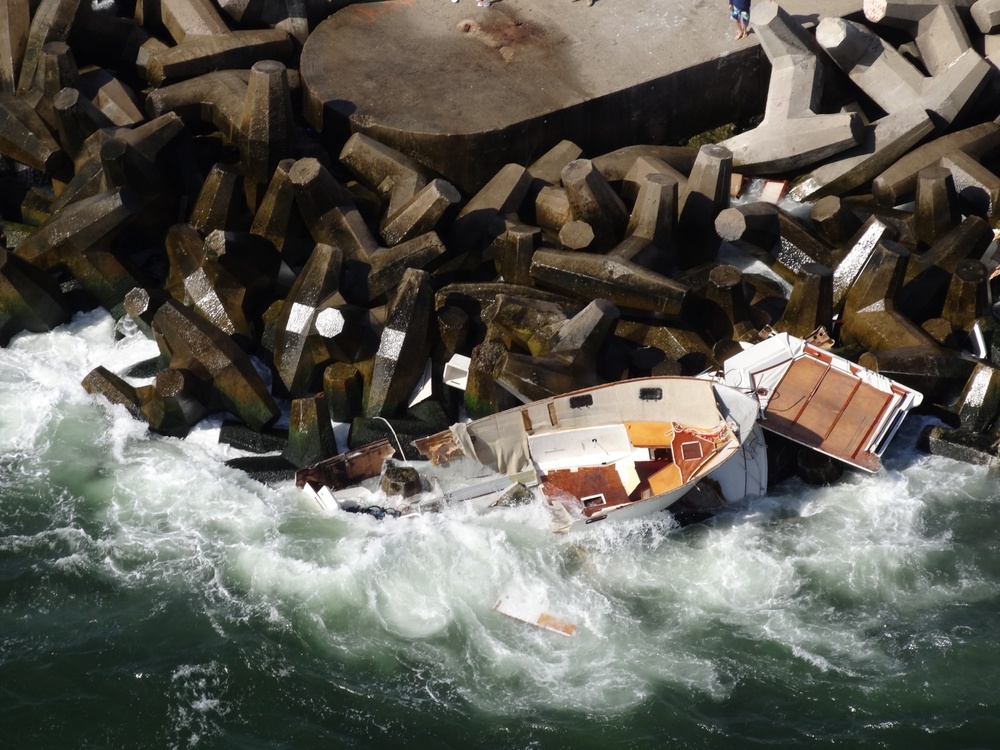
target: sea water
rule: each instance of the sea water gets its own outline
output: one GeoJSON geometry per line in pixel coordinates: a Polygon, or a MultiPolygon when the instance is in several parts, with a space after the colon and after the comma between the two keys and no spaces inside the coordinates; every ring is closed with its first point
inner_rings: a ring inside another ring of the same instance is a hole
{"type": "Polygon", "coordinates": [[[833,487],[816,488],[792,480],[767,497],[701,525],[677,529],[665,515],[563,537],[549,534],[539,508],[523,507],[482,514],[460,507],[413,519],[387,520],[320,509],[290,483],[268,487],[223,464],[236,452],[219,443],[211,421],[184,440],[154,436],[122,408],[85,393],[80,380],[98,364],[117,372],[156,353],[155,346],[134,331],[121,338],[110,316],[95,311],[49,334],[17,336],[0,354],[0,748],[334,748],[338,747],[537,748],[819,746],[848,747],[997,747],[1000,743],[1000,481],[984,469],[920,454],[914,448],[921,421],[910,417],[876,475],[849,473],[833,487]],[[577,628],[571,637],[527,625],[493,610],[504,594],[532,604],[577,628]]]}

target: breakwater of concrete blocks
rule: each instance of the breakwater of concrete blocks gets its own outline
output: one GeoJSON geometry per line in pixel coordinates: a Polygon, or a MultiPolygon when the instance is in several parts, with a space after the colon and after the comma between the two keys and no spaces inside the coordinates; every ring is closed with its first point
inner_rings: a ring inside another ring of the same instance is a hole
{"type": "Polygon", "coordinates": [[[444,429],[463,412],[473,417],[572,389],[648,374],[694,375],[717,366],[743,342],[757,341],[766,327],[821,339],[856,361],[922,391],[930,409],[950,426],[925,433],[926,449],[971,461],[995,463],[1000,455],[1000,332],[992,295],[1000,198],[1000,1],[868,2],[859,17],[815,19],[806,25],[769,0],[753,7],[754,30],[771,68],[766,105],[755,126],[709,146],[627,143],[610,152],[589,154],[568,139],[548,143],[526,164],[508,163],[474,190],[361,132],[333,144],[308,127],[296,64],[311,27],[337,7],[289,1],[266,4],[181,0],[93,3],[83,0],[8,0],[0,11],[0,219],[0,344],[19,334],[52,330],[77,311],[99,307],[156,340],[161,355],[141,373],[93,369],[82,387],[124,406],[157,433],[181,437],[209,413],[231,416],[222,439],[273,456],[244,463],[259,476],[279,476],[336,452],[331,421],[349,423],[352,447],[395,433],[403,442],[444,429]],[[444,367],[456,353],[470,357],[465,393],[444,386],[444,367]],[[430,373],[427,399],[411,398],[426,371],[430,373]],[[823,89],[842,92],[834,110],[823,89]],[[288,432],[273,427],[287,412],[288,432]]]}

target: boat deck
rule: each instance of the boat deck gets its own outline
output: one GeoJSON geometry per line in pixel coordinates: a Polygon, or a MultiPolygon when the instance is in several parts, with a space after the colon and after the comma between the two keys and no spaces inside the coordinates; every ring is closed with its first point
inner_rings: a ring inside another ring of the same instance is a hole
{"type": "Polygon", "coordinates": [[[892,400],[892,395],[867,384],[855,375],[831,367],[830,363],[817,357],[807,357],[794,361],[775,390],[764,412],[766,426],[804,444],[828,454],[849,456],[874,471],[881,465],[878,458],[863,448],[871,432],[892,400]]]}

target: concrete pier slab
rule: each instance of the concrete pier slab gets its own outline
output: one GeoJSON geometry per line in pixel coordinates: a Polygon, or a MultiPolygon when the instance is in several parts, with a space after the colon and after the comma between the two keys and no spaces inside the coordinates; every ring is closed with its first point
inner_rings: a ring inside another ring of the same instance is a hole
{"type": "Polygon", "coordinates": [[[358,130],[417,159],[468,193],[478,189],[505,163],[528,164],[564,138],[571,140],[592,156],[632,143],[669,143],[725,122],[739,121],[762,111],[767,84],[755,35],[737,42],[724,2],[700,0],[690,3],[649,3],[644,0],[598,0],[593,6],[561,0],[503,0],[481,8],[472,0],[388,0],[348,6],[317,26],[304,46],[300,64],[307,120],[333,143],[358,130]]]}

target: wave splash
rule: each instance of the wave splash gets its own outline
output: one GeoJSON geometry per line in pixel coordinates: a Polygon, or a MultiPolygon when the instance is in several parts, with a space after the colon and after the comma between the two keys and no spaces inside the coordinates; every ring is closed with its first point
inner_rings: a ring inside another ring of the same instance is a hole
{"type": "MultiPolygon", "coordinates": [[[[588,535],[552,536],[531,506],[478,515],[458,506],[436,516],[380,522],[367,516],[321,512],[292,486],[264,487],[222,464],[236,452],[216,442],[212,423],[184,441],[153,436],[121,409],[85,394],[79,382],[97,363],[115,369],[156,354],[155,346],[133,332],[116,341],[113,321],[93,312],[50,334],[17,338],[0,355],[0,554],[24,567],[24,576],[47,583],[43,593],[10,604],[2,619],[70,606],[63,597],[83,582],[140,620],[155,620],[179,598],[198,621],[200,637],[278,642],[325,665],[336,689],[378,696],[390,705],[417,707],[428,705],[513,717],[548,711],[615,716],[666,694],[719,704],[761,678],[808,686],[831,679],[878,682],[908,670],[907,637],[949,608],[996,597],[998,585],[952,530],[955,518],[995,493],[983,470],[913,453],[914,430],[900,436],[880,475],[849,474],[836,487],[814,488],[793,482],[752,507],[736,509],[704,525],[678,530],[665,517],[603,527],[588,535]],[[493,610],[503,594],[519,597],[576,626],[571,638],[533,628],[493,610]]],[[[216,659],[189,662],[194,640],[186,642],[171,670],[172,721],[205,738],[232,708],[217,695],[231,679],[216,659]]],[[[49,645],[72,638],[73,617],[46,632],[49,645]]],[[[291,668],[278,649],[268,661],[274,675],[291,668]]]]}

